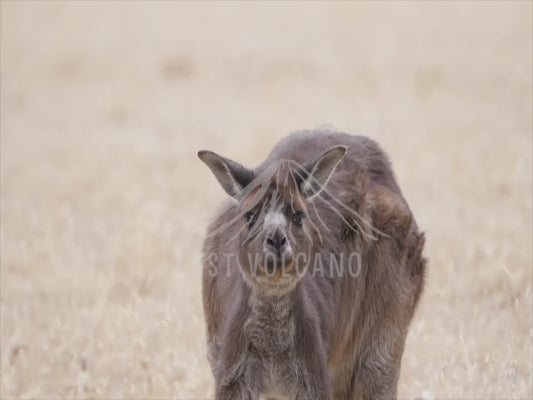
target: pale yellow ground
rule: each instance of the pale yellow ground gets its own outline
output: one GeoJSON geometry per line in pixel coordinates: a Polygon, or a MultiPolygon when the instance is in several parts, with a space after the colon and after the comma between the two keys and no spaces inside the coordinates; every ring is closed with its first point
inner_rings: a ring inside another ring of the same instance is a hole
{"type": "Polygon", "coordinates": [[[340,130],[369,135],[381,143],[392,158],[399,181],[421,227],[427,232],[428,279],[426,289],[408,338],[400,383],[401,398],[532,398],[532,2],[297,3],[203,3],[1,2],[1,398],[156,398],[207,399],[213,396],[213,383],[206,358],[200,291],[200,247],[206,224],[224,195],[207,168],[196,158],[196,150],[209,148],[254,167],[278,140],[291,131],[327,123],[340,130]]]}

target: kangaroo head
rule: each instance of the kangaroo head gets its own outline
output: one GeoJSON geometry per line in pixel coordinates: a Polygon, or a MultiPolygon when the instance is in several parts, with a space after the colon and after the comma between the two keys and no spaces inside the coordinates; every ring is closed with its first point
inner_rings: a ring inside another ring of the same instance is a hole
{"type": "Polygon", "coordinates": [[[316,226],[310,217],[309,204],[323,189],[337,165],[349,149],[344,146],[335,146],[315,158],[300,165],[292,160],[279,160],[259,172],[244,167],[236,162],[209,151],[199,151],[198,156],[211,170],[222,187],[236,202],[238,219],[234,222],[239,224],[237,259],[245,278],[252,286],[268,293],[284,293],[293,288],[306,271],[316,229],[316,226]]]}

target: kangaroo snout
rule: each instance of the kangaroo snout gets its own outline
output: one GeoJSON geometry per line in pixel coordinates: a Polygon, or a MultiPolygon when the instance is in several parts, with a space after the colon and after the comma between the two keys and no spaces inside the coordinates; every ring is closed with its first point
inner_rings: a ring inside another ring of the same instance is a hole
{"type": "Polygon", "coordinates": [[[275,230],[267,235],[265,241],[265,249],[270,252],[274,253],[278,258],[284,253],[288,246],[288,241],[287,237],[284,233],[279,230],[275,230]]]}
{"type": "Polygon", "coordinates": [[[279,272],[277,270],[283,270],[286,274],[292,269],[293,257],[292,250],[286,234],[277,229],[267,234],[264,243],[264,266],[269,273],[279,272]]]}

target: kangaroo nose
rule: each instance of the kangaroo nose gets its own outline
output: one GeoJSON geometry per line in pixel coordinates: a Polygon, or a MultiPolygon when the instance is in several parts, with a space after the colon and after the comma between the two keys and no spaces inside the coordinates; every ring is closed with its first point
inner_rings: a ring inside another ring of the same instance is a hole
{"type": "Polygon", "coordinates": [[[269,247],[277,253],[281,253],[285,248],[287,244],[287,236],[278,230],[277,230],[267,236],[266,241],[267,246],[269,247]]]}

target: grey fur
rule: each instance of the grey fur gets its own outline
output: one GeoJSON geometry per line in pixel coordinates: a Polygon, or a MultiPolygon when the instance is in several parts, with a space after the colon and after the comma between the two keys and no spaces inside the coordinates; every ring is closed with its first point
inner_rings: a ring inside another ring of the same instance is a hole
{"type": "Polygon", "coordinates": [[[223,158],[224,168],[215,169],[225,189],[238,200],[227,203],[210,225],[204,247],[203,299],[207,330],[208,356],[215,379],[217,400],[274,398],[280,393],[292,399],[340,400],[357,399],[395,399],[401,359],[408,328],[423,287],[426,260],[422,255],[424,236],[419,230],[395,180],[389,161],[377,144],[368,138],[333,132],[303,131],[288,136],[276,145],[264,163],[252,171],[223,158]],[[353,252],[360,254],[361,272],[358,276],[314,276],[309,265],[298,273],[290,256],[271,266],[275,270],[288,265],[290,271],[279,278],[268,278],[263,243],[266,237],[261,224],[267,207],[283,211],[291,222],[279,233],[287,236],[292,253],[323,254],[325,259],[353,252]],[[326,176],[322,170],[316,187],[310,199],[303,192],[302,182],[308,180],[317,162],[327,166],[326,176]],[[247,182],[257,177],[238,194],[228,188],[227,182],[247,182]],[[253,183],[263,176],[272,177],[267,190],[253,183]],[[258,273],[254,275],[251,255],[260,259],[258,273]],[[236,168],[236,177],[219,176],[226,171],[232,175],[232,165],[236,168]],[[304,215],[302,224],[298,225],[298,210],[304,215]],[[331,149],[346,145],[347,152],[331,149]]]}

